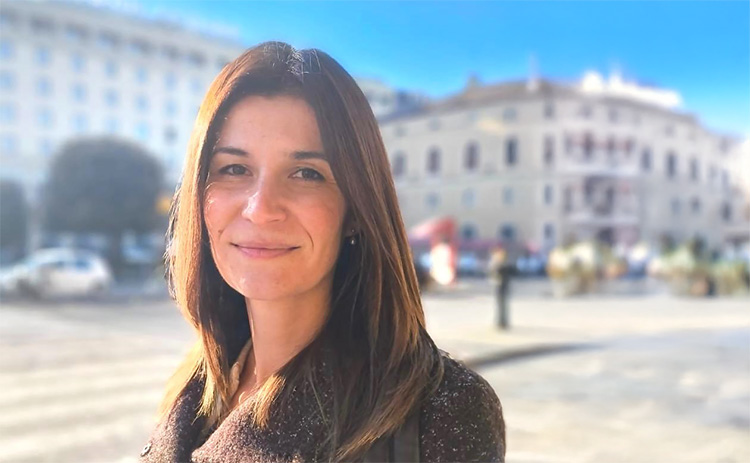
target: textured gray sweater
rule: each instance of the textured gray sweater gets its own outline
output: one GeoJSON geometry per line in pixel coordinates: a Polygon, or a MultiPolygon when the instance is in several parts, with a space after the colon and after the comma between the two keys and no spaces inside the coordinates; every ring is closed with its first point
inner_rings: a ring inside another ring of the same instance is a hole
{"type": "MultiPolygon", "coordinates": [[[[291,406],[282,412],[274,413],[264,429],[256,428],[241,405],[231,412],[207,438],[200,438],[203,421],[195,419],[202,389],[201,383],[196,381],[188,385],[168,415],[154,430],[150,439],[141,452],[141,462],[229,463],[234,462],[290,462],[319,461],[324,453],[318,444],[323,441],[326,429],[317,401],[311,391],[294,391],[291,406]]],[[[490,385],[479,375],[453,359],[443,355],[444,376],[437,392],[423,402],[419,416],[419,447],[420,461],[434,462],[504,461],[505,447],[505,429],[500,402],[490,385]]],[[[330,398],[330,392],[323,383],[322,388],[323,403],[330,398]]]]}

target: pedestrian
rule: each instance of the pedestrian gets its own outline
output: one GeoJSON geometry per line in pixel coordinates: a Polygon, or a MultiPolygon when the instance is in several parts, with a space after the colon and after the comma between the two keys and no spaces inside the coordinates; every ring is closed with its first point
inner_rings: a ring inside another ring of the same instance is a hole
{"type": "Polygon", "coordinates": [[[495,286],[496,318],[496,323],[498,327],[504,330],[510,329],[510,320],[509,293],[510,281],[515,272],[515,266],[508,257],[507,250],[499,247],[492,252],[489,264],[489,271],[490,277],[495,286]]]}
{"type": "Polygon", "coordinates": [[[254,47],[224,67],[210,87],[198,113],[179,189],[175,197],[169,234],[168,273],[172,295],[187,320],[195,329],[197,342],[168,383],[159,422],[141,453],[143,462],[378,461],[504,461],[505,431],[500,401],[486,380],[438,349],[426,331],[416,275],[384,147],[370,106],[351,76],[330,56],[318,50],[296,50],[285,43],[271,42],[254,47]]]}

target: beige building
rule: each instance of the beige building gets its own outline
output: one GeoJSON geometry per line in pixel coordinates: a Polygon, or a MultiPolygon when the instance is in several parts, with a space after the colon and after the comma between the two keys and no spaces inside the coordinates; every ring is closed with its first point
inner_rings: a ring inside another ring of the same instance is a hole
{"type": "Polygon", "coordinates": [[[92,6],[54,1],[24,1],[4,0],[0,13],[0,176],[22,181],[33,194],[44,180],[49,158],[66,140],[76,136],[109,134],[139,141],[164,163],[169,181],[176,181],[180,172],[187,143],[197,110],[209,84],[224,64],[238,55],[245,47],[236,41],[200,32],[172,23],[92,6]]]}
{"type": "Polygon", "coordinates": [[[505,241],[530,242],[545,248],[569,238],[597,238],[614,243],[630,244],[643,239],[655,245],[664,234],[681,241],[699,235],[715,246],[723,242],[725,229],[740,217],[736,200],[740,195],[732,184],[731,158],[738,141],[706,129],[696,117],[681,110],[680,96],[676,92],[645,87],[625,81],[616,75],[606,79],[595,73],[588,73],[580,82],[569,84],[539,79],[482,86],[473,78],[462,92],[413,112],[381,119],[381,130],[388,150],[404,218],[408,228],[436,216],[454,216],[463,241],[505,241]]]}

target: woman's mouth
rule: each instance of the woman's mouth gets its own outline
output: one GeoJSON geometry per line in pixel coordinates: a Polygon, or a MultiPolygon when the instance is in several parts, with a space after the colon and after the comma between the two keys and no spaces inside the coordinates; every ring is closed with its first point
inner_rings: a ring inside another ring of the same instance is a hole
{"type": "Polygon", "coordinates": [[[283,256],[299,248],[297,247],[291,247],[280,245],[246,245],[234,244],[235,247],[247,257],[255,259],[268,259],[283,256]]]}

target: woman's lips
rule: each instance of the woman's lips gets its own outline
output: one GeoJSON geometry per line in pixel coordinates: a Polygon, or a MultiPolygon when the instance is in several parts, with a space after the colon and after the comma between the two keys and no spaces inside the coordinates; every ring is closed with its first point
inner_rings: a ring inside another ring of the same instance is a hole
{"type": "Polygon", "coordinates": [[[255,259],[266,259],[278,257],[285,255],[297,249],[297,247],[283,248],[273,248],[255,247],[235,245],[236,248],[246,256],[255,259]]]}

